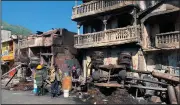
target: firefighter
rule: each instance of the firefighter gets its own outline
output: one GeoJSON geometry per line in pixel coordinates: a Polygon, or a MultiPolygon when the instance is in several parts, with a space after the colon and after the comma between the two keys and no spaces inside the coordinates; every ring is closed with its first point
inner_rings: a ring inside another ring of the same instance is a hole
{"type": "Polygon", "coordinates": [[[44,85],[47,75],[47,70],[42,66],[44,65],[38,65],[36,68],[35,74],[35,78],[37,86],[37,91],[36,95],[40,96],[38,95],[44,95],[44,85]]]}

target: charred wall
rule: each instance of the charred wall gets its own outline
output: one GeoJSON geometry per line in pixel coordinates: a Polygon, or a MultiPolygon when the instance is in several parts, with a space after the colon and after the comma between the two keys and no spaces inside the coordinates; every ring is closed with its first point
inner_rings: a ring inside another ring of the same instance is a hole
{"type": "MultiPolygon", "coordinates": [[[[88,49],[84,50],[82,55],[83,57],[82,66],[83,64],[83,69],[84,71],[88,70],[88,76],[90,72],[90,68],[87,68],[87,67],[91,61],[91,58],[90,57],[93,51],[102,51],[104,54],[104,65],[113,64],[117,64],[117,60],[119,55],[120,55],[120,52],[125,51],[127,51],[131,53],[132,55],[133,68],[137,70],[138,69],[145,70],[146,65],[145,64],[145,60],[140,57],[142,53],[140,50],[140,47],[137,46],[132,44],[128,44],[130,45],[126,45],[114,47],[100,48],[96,48],[88,49]],[[140,66],[141,64],[141,68],[140,66]]],[[[85,73],[84,76],[86,75],[85,73]]]]}
{"type": "Polygon", "coordinates": [[[171,73],[169,74],[174,74],[179,75],[178,61],[180,60],[180,53],[176,50],[171,50],[167,51],[160,51],[148,53],[146,56],[147,71],[151,71],[155,70],[161,72],[166,72],[164,71],[171,73]]]}

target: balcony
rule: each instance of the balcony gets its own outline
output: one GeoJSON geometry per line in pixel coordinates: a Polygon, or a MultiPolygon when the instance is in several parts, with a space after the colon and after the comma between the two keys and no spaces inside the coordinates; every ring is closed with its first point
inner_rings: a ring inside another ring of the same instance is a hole
{"type": "Polygon", "coordinates": [[[180,48],[180,44],[179,46],[180,40],[180,31],[173,31],[175,32],[170,32],[158,34],[156,34],[155,40],[157,49],[158,48],[180,48]]]}
{"type": "Polygon", "coordinates": [[[133,0],[132,1],[122,0],[106,0],[100,1],[102,0],[96,0],[98,1],[93,1],[81,4],[81,5],[73,7],[72,19],[74,19],[86,16],[95,14],[100,13],[101,13],[112,10],[120,8],[128,5],[134,4],[137,2],[133,0]]]}
{"type": "Polygon", "coordinates": [[[96,47],[105,46],[116,45],[128,43],[137,42],[140,40],[140,31],[141,33],[140,26],[138,25],[136,26],[131,26],[123,28],[110,29],[110,30],[103,31],[92,33],[85,34],[81,35],[75,35],[74,37],[75,42],[74,47],[77,48],[83,48],[96,47]]]}

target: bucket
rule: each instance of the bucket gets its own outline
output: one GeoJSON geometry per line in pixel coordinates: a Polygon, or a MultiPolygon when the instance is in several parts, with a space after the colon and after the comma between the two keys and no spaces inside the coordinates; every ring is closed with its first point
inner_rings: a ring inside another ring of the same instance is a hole
{"type": "Polygon", "coordinates": [[[33,91],[34,94],[38,93],[37,92],[37,88],[34,88],[33,91]]]}
{"type": "Polygon", "coordinates": [[[34,84],[33,93],[36,94],[37,92],[37,86],[35,78],[34,80],[34,84]]]}
{"type": "Polygon", "coordinates": [[[64,90],[64,97],[69,97],[69,90],[64,90]]]}

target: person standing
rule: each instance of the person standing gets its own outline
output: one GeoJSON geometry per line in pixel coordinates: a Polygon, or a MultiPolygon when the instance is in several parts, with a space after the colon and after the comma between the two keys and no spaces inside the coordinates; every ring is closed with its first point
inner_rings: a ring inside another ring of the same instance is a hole
{"type": "Polygon", "coordinates": [[[59,73],[56,66],[54,69],[53,66],[50,70],[51,74],[50,75],[51,89],[51,97],[58,97],[56,96],[60,95],[60,87],[59,89],[60,85],[60,78],[59,73]]]}
{"type": "Polygon", "coordinates": [[[40,96],[38,95],[44,95],[44,83],[47,75],[47,71],[46,70],[43,66],[44,65],[38,65],[36,68],[35,74],[35,78],[37,87],[37,91],[36,95],[40,96]]]}

